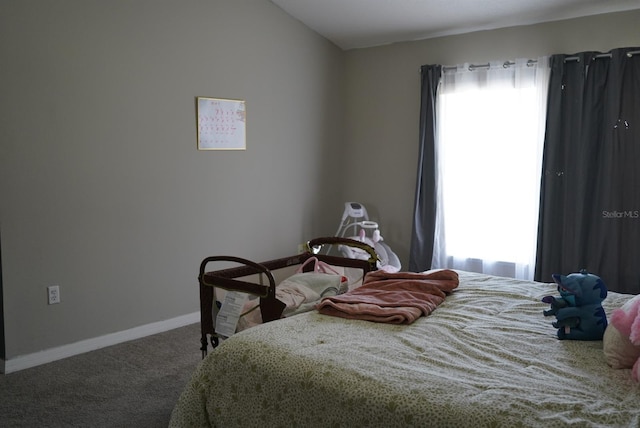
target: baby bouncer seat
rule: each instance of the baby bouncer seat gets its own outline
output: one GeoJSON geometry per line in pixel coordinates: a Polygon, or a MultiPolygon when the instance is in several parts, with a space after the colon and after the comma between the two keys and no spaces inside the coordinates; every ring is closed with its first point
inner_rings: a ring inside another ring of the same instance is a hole
{"type": "MultiPolygon", "coordinates": [[[[346,202],[341,222],[336,233],[337,237],[345,237],[365,243],[374,248],[378,256],[377,269],[384,270],[390,272],[397,272],[402,268],[398,257],[383,240],[377,222],[369,220],[366,208],[362,204],[355,202],[346,202]]],[[[342,245],[338,245],[338,249],[343,256],[349,258],[365,260],[369,258],[369,254],[359,248],[342,245]]]]}

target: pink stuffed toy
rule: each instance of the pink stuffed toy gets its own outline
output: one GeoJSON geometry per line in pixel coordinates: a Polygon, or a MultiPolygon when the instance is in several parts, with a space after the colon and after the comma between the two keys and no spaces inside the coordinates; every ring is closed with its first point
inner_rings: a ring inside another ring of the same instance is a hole
{"type": "Polygon", "coordinates": [[[610,316],[609,325],[604,333],[603,342],[603,348],[606,360],[609,365],[614,368],[632,368],[632,378],[636,381],[640,381],[640,294],[625,303],[622,307],[614,310],[610,316]]]}

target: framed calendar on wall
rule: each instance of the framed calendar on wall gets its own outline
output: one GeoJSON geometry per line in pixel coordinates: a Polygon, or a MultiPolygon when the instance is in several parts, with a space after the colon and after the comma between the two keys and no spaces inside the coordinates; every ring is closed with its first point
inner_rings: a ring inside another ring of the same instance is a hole
{"type": "Polygon", "coordinates": [[[244,100],[203,97],[196,97],[197,111],[197,134],[198,150],[246,150],[246,108],[244,100]]]}

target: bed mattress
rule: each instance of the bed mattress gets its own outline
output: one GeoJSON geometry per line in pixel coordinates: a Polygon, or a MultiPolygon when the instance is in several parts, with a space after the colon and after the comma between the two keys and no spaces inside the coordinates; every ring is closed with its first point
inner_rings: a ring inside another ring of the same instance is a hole
{"type": "MultiPolygon", "coordinates": [[[[265,426],[404,427],[468,427],[471,422],[478,426],[540,427],[565,426],[636,426],[640,425],[639,386],[631,380],[630,370],[614,370],[606,365],[600,341],[562,341],[557,339],[552,317],[545,318],[541,312],[549,306],[541,302],[542,296],[558,294],[555,285],[530,282],[459,271],[460,285],[430,316],[420,318],[410,325],[393,325],[332,317],[314,311],[258,326],[242,332],[225,341],[202,361],[182,393],[172,415],[171,426],[210,426],[233,427],[265,426]]],[[[608,315],[632,296],[610,293],[602,304],[608,315]]]]}

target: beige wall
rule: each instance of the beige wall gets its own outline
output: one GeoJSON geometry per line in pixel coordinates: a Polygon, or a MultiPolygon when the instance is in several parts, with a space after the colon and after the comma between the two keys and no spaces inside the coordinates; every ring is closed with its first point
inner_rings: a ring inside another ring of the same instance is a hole
{"type": "Polygon", "coordinates": [[[0,19],[0,119],[0,242],[6,359],[194,312],[198,309],[196,273],[200,259],[211,254],[233,254],[260,260],[287,255],[304,239],[335,232],[344,200],[364,202],[371,216],[380,220],[387,241],[407,266],[417,151],[420,64],[476,62],[640,44],[640,11],[343,52],[264,0],[57,0],[23,0],[3,3],[0,19]],[[195,96],[239,98],[247,100],[247,151],[243,152],[200,152],[196,151],[195,96]],[[46,285],[60,284],[62,304],[47,306],[46,285]]]}
{"type": "Polygon", "coordinates": [[[359,199],[379,219],[387,243],[398,253],[404,266],[408,266],[418,149],[418,127],[420,95],[420,65],[428,64],[484,63],[488,61],[535,57],[557,53],[573,53],[588,50],[606,51],[617,47],[640,46],[640,10],[543,24],[467,34],[358,50],[347,51],[347,94],[346,157],[355,168],[347,170],[344,179],[346,199],[359,199]]]}
{"type": "Polygon", "coordinates": [[[343,144],[344,53],[266,0],[56,0],[21,0],[2,3],[0,20],[0,221],[6,359],[191,313],[198,311],[197,272],[200,260],[209,255],[230,254],[261,260],[293,254],[301,241],[334,231],[338,219],[322,214],[326,207],[340,207],[343,197],[335,192],[338,177],[331,173],[343,144]],[[196,146],[195,96],[245,99],[247,111],[247,151],[197,152],[196,146]],[[61,304],[47,306],[46,286],[60,285],[61,304]]]}

